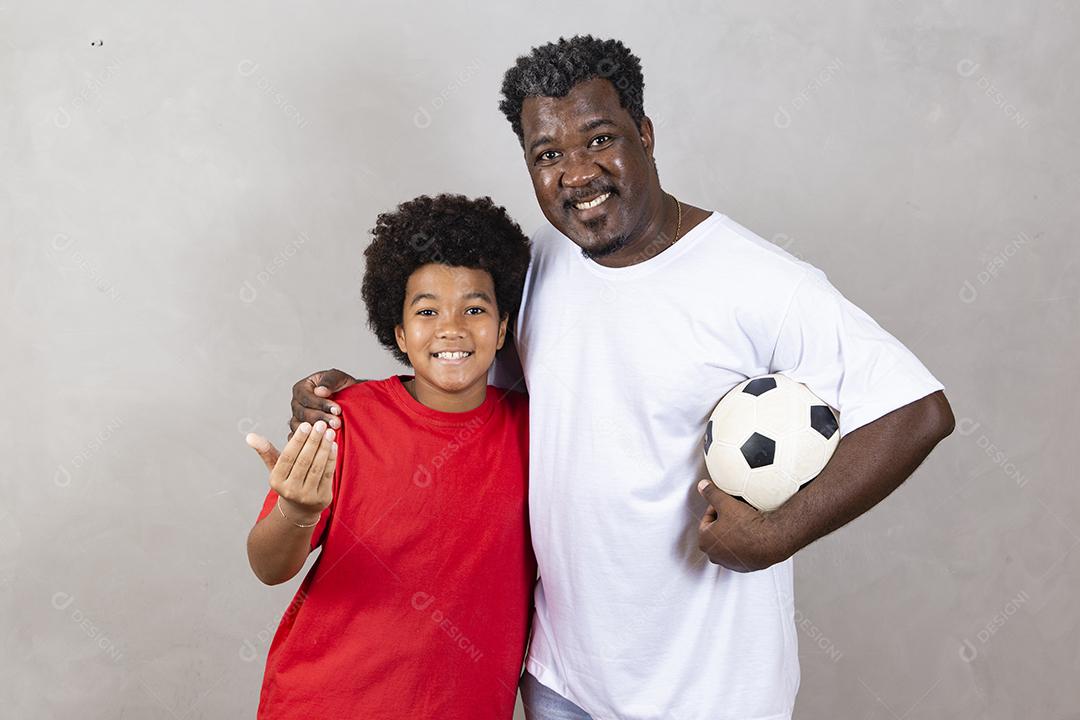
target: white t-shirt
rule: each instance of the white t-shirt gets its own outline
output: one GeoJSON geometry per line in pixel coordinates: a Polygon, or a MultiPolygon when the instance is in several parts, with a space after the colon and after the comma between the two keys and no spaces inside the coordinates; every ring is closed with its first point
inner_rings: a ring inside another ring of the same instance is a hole
{"type": "Polygon", "coordinates": [[[540,578],[527,670],[598,720],[777,720],[790,717],[800,680],[794,612],[792,559],[758,572],[739,574],[710,563],[697,546],[697,524],[706,506],[695,487],[705,473],[701,440],[708,415],[723,394],[748,377],[779,371],[802,383],[839,411],[843,434],[943,387],[911,352],[829,284],[824,274],[716,212],[665,251],[637,265],[612,270],[583,257],[574,243],[549,225],[537,231],[517,329],[517,346],[530,397],[530,519],[540,578]]]}

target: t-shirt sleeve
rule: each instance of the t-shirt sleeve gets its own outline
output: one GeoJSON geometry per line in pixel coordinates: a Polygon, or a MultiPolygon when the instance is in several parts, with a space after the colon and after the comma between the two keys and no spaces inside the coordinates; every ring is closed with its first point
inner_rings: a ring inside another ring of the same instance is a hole
{"type": "Polygon", "coordinates": [[[892,411],[942,389],[942,385],[907,348],[829,283],[824,273],[811,267],[798,283],[780,327],[769,372],[781,373],[805,385],[819,397],[838,411],[841,434],[846,434],[892,411]]]}
{"type": "MultiPolygon", "coordinates": [[[[331,519],[334,504],[333,499],[330,504],[322,513],[318,523],[314,529],[311,538],[311,549],[313,550],[322,544],[331,519]]],[[[336,498],[340,482],[344,455],[342,442],[344,433],[340,432],[337,435],[338,447],[337,462],[333,479],[333,493],[336,498]]],[[[271,488],[265,499],[261,510],[257,518],[256,523],[268,516],[272,512],[278,512],[276,506],[279,495],[271,488]]]]}

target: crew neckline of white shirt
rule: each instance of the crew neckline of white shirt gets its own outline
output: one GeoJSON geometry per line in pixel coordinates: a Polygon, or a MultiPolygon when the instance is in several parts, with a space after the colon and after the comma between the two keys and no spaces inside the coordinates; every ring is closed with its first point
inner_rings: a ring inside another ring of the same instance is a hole
{"type": "Polygon", "coordinates": [[[582,255],[578,246],[568,237],[561,233],[565,240],[572,245],[577,261],[581,263],[593,274],[606,279],[619,279],[626,280],[639,278],[656,271],[689,252],[698,241],[717,223],[727,216],[712,210],[709,215],[697,225],[688,231],[674,243],[654,256],[634,265],[622,267],[610,267],[604,266],[582,255]]]}

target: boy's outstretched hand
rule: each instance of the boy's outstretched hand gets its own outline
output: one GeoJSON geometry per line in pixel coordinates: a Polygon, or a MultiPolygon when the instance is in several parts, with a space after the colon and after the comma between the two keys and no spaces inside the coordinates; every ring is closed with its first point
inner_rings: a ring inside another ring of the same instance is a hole
{"type": "Polygon", "coordinates": [[[269,471],[273,471],[278,459],[280,455],[280,451],[266,438],[255,433],[248,433],[245,438],[245,442],[257,452],[269,471]]]}
{"type": "Polygon", "coordinates": [[[313,427],[308,423],[301,423],[280,454],[266,438],[253,433],[247,434],[246,443],[257,451],[270,471],[269,485],[279,496],[282,510],[287,517],[295,523],[315,522],[332,500],[332,486],[337,454],[334,430],[327,427],[325,422],[319,421],[313,427]]]}
{"type": "Polygon", "coordinates": [[[293,415],[289,423],[290,431],[295,432],[300,424],[305,422],[313,424],[321,420],[332,428],[340,428],[340,407],[330,399],[332,395],[360,381],[340,370],[332,369],[317,372],[294,383],[291,405],[293,415]]]}

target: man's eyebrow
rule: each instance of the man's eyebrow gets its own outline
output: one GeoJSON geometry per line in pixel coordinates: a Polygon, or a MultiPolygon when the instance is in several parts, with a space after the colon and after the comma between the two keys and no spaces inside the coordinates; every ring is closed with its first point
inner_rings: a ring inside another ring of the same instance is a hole
{"type": "MultiPolygon", "coordinates": [[[[616,126],[616,123],[610,119],[601,117],[593,119],[587,122],[580,127],[579,131],[583,133],[589,132],[601,126],[616,126]]],[[[553,138],[548,135],[543,135],[534,140],[529,147],[529,152],[531,153],[541,146],[553,142],[553,138]]]]}
{"type": "Polygon", "coordinates": [[[529,149],[530,154],[538,147],[553,142],[553,138],[548,135],[543,135],[536,139],[530,144],[529,149]]]}
{"type": "Polygon", "coordinates": [[[609,119],[605,118],[596,118],[585,123],[580,129],[581,132],[589,132],[601,126],[606,125],[614,126],[616,123],[609,119]]]}

